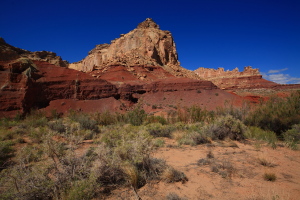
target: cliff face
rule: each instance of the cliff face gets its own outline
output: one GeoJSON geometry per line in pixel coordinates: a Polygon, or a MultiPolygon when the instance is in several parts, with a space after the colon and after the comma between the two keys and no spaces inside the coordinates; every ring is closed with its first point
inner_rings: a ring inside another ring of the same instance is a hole
{"type": "Polygon", "coordinates": [[[37,61],[26,58],[20,58],[20,59],[8,61],[0,61],[1,68],[0,73],[0,117],[5,116],[14,116],[17,112],[26,113],[33,108],[43,109],[47,108],[49,111],[55,109],[60,112],[66,111],[70,109],[74,109],[93,112],[97,111],[101,112],[106,110],[115,111],[123,111],[128,109],[140,100],[147,104],[153,105],[158,103],[168,108],[169,105],[176,105],[180,103],[182,106],[198,104],[200,102],[205,105],[216,106],[216,103],[206,102],[204,97],[207,92],[212,97],[217,92],[221,95],[230,95],[226,98],[234,98],[234,96],[220,90],[215,85],[209,81],[203,81],[186,78],[179,78],[165,71],[160,67],[147,67],[135,66],[129,72],[125,66],[111,66],[108,71],[97,76],[92,73],[86,73],[63,67],[59,67],[44,61],[37,61]],[[145,72],[147,80],[141,80],[137,74],[145,72]],[[182,100],[186,97],[186,101],[182,100]]]}
{"type": "Polygon", "coordinates": [[[39,51],[33,52],[15,47],[11,45],[7,44],[3,38],[0,38],[0,61],[5,61],[14,60],[20,58],[28,58],[32,60],[43,61],[45,61],[58,66],[65,67],[68,65],[67,61],[63,61],[60,56],[57,56],[56,53],[51,52],[47,51],[39,51]]]}
{"type": "Polygon", "coordinates": [[[228,71],[224,71],[224,68],[218,68],[217,70],[213,69],[205,68],[202,67],[194,71],[200,78],[211,81],[216,85],[222,89],[240,89],[263,88],[270,88],[279,85],[275,83],[267,80],[263,79],[258,69],[254,69],[250,66],[247,67],[244,67],[244,71],[240,72],[237,68],[231,71],[227,70],[228,71]]]}
{"type": "Polygon", "coordinates": [[[101,70],[111,65],[134,66],[161,66],[167,71],[176,76],[183,76],[197,78],[192,72],[181,67],[179,62],[175,44],[171,32],[160,30],[158,25],[151,19],[147,18],[144,22],[140,23],[135,29],[126,34],[121,34],[119,38],[111,41],[111,44],[105,44],[97,45],[94,49],[90,51],[88,56],[79,62],[70,64],[69,68],[85,72],[90,72],[96,69],[101,70]]]}

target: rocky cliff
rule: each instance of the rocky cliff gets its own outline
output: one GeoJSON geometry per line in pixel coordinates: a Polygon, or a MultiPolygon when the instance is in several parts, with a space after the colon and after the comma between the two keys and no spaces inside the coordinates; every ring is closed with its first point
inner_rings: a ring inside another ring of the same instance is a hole
{"type": "Polygon", "coordinates": [[[43,109],[50,111],[55,109],[60,112],[64,112],[70,109],[81,110],[86,112],[105,111],[107,110],[121,112],[131,108],[131,106],[139,102],[151,110],[151,106],[158,105],[163,109],[169,109],[178,105],[185,106],[191,106],[196,104],[211,108],[222,105],[223,101],[220,101],[220,96],[224,96],[228,99],[235,100],[237,97],[221,90],[216,87],[212,82],[186,78],[179,78],[165,71],[160,67],[150,67],[136,66],[129,72],[125,66],[110,66],[109,70],[98,75],[91,73],[87,73],[63,67],[59,67],[44,61],[38,61],[25,58],[19,58],[19,59],[7,61],[0,61],[1,68],[0,73],[0,117],[5,116],[12,116],[18,113],[28,113],[32,108],[43,109]],[[134,74],[145,73],[147,80],[142,80],[134,74]],[[217,99],[216,93],[220,95],[217,99]]]}
{"type": "Polygon", "coordinates": [[[129,67],[132,66],[161,66],[167,71],[176,76],[189,77],[197,78],[194,73],[181,67],[178,58],[175,43],[171,34],[169,31],[160,30],[158,25],[151,19],[147,18],[144,22],[140,23],[137,28],[126,34],[121,34],[119,38],[111,41],[111,44],[103,44],[97,45],[94,49],[89,52],[88,56],[79,62],[70,64],[69,68],[85,72],[90,72],[96,69],[102,70],[111,65],[120,65],[129,67]]]}
{"type": "Polygon", "coordinates": [[[244,71],[240,72],[239,72],[238,68],[233,69],[235,70],[229,71],[230,70],[225,71],[224,68],[218,68],[217,70],[213,69],[205,68],[201,67],[194,71],[200,78],[211,81],[216,85],[222,89],[233,90],[240,89],[263,88],[270,88],[279,85],[275,83],[267,80],[263,79],[258,69],[254,69],[250,66],[246,66],[248,67],[244,67],[244,71]]]}
{"type": "Polygon", "coordinates": [[[62,59],[61,57],[56,55],[57,54],[52,52],[46,51],[39,51],[33,52],[15,47],[6,43],[4,39],[0,37],[0,61],[5,61],[12,60],[20,58],[28,58],[32,60],[43,61],[45,61],[58,66],[65,67],[68,65],[68,62],[63,60],[62,59]]]}

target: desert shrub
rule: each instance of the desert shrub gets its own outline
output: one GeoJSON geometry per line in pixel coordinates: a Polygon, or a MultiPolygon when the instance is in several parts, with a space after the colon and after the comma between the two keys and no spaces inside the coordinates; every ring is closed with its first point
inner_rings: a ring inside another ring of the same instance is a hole
{"type": "Polygon", "coordinates": [[[45,127],[38,127],[36,128],[29,128],[28,132],[30,137],[32,141],[32,142],[37,143],[42,143],[43,141],[43,137],[49,133],[49,129],[45,127]]]}
{"type": "Polygon", "coordinates": [[[171,137],[171,133],[175,130],[175,127],[170,125],[169,126],[167,125],[163,125],[159,123],[151,123],[146,126],[147,130],[150,134],[151,135],[155,137],[171,137]]]}
{"type": "Polygon", "coordinates": [[[217,173],[223,178],[231,178],[236,171],[235,167],[234,167],[230,161],[226,160],[219,161],[217,160],[212,160],[207,164],[211,164],[210,168],[212,172],[217,173]]]}
{"type": "Polygon", "coordinates": [[[161,139],[157,139],[153,141],[153,146],[156,147],[163,147],[165,143],[165,141],[161,139]]]}
{"type": "Polygon", "coordinates": [[[14,131],[8,129],[6,128],[2,128],[1,126],[0,131],[0,141],[8,140],[12,140],[14,137],[14,131]]]}
{"type": "Polygon", "coordinates": [[[290,146],[290,148],[295,150],[298,149],[298,145],[300,140],[300,124],[295,124],[297,125],[293,125],[292,128],[283,133],[283,136],[286,143],[289,148],[290,146]]]}
{"type": "Polygon", "coordinates": [[[188,181],[188,180],[185,174],[184,173],[177,170],[172,167],[168,166],[170,167],[167,167],[164,171],[162,175],[162,179],[166,182],[169,183],[174,182],[178,182],[180,181],[184,183],[184,182],[188,181]]]}
{"type": "Polygon", "coordinates": [[[41,160],[42,158],[43,152],[39,147],[35,145],[36,146],[26,146],[20,149],[17,154],[16,157],[19,163],[28,164],[32,162],[36,162],[41,160]]]}
{"type": "Polygon", "coordinates": [[[68,115],[69,119],[71,119],[71,120],[79,123],[80,124],[80,128],[83,129],[91,130],[97,132],[99,131],[99,129],[97,125],[97,121],[93,119],[92,118],[92,117],[87,114],[74,111],[71,110],[68,115]]]}
{"type": "Polygon", "coordinates": [[[245,124],[253,126],[257,126],[265,130],[269,130],[275,132],[281,139],[282,133],[286,131],[292,127],[292,125],[299,123],[300,119],[300,91],[292,93],[290,97],[284,98],[273,97],[268,101],[264,103],[259,105],[255,110],[251,112],[245,120],[245,124]]]}
{"type": "Polygon", "coordinates": [[[209,122],[213,120],[215,116],[215,113],[212,111],[207,111],[206,109],[202,109],[200,106],[194,105],[195,106],[187,107],[183,107],[185,108],[180,107],[176,107],[176,110],[171,110],[168,112],[168,116],[167,118],[169,123],[174,123],[179,122],[188,123],[205,122],[209,122]]]}
{"type": "Polygon", "coordinates": [[[177,138],[177,141],[179,145],[190,145],[192,146],[201,144],[208,143],[210,142],[206,136],[202,133],[196,132],[195,131],[191,132],[185,131],[181,137],[177,138]]]}
{"type": "Polygon", "coordinates": [[[276,166],[273,162],[268,159],[263,157],[259,157],[258,159],[258,163],[262,165],[262,166],[269,167],[275,167],[276,166]]]}
{"type": "Polygon", "coordinates": [[[163,125],[166,125],[167,123],[167,121],[164,117],[160,116],[148,115],[145,121],[145,124],[155,123],[159,123],[163,125]]]}
{"type": "Polygon", "coordinates": [[[93,179],[85,179],[81,180],[78,180],[74,182],[70,188],[66,193],[65,199],[68,200],[77,200],[88,199],[92,199],[94,196],[96,192],[96,188],[97,184],[95,180],[93,179]]]}
{"type": "Polygon", "coordinates": [[[197,165],[201,166],[204,165],[209,165],[214,161],[210,158],[202,158],[197,161],[197,165]]]}
{"type": "Polygon", "coordinates": [[[48,127],[53,130],[58,132],[59,133],[64,133],[66,130],[66,126],[64,125],[62,120],[56,120],[48,123],[48,127]]]}
{"type": "Polygon", "coordinates": [[[187,200],[187,198],[183,198],[177,195],[176,193],[172,192],[170,193],[166,196],[166,200],[187,200]]]}
{"type": "Polygon", "coordinates": [[[42,164],[38,162],[34,164],[24,165],[23,159],[17,159],[14,167],[7,169],[1,173],[2,178],[0,183],[7,189],[0,192],[9,199],[82,199],[83,194],[89,200],[93,194],[95,182],[93,178],[89,176],[91,167],[90,158],[85,156],[79,157],[74,154],[74,152],[69,150],[60,155],[56,155],[57,151],[50,154],[46,151],[47,156],[55,157],[53,163],[46,159],[42,164]]]}
{"type": "Polygon", "coordinates": [[[137,126],[142,125],[147,116],[147,115],[143,109],[139,106],[138,106],[132,110],[127,112],[126,115],[126,121],[131,124],[135,126],[137,126]]]}
{"type": "Polygon", "coordinates": [[[58,119],[64,114],[59,112],[55,109],[51,110],[51,119],[58,119]]]}
{"type": "Polygon", "coordinates": [[[228,138],[234,140],[240,140],[244,139],[244,135],[246,131],[246,127],[240,120],[236,119],[229,115],[223,117],[223,116],[219,118],[211,124],[209,124],[202,129],[203,133],[207,136],[213,139],[217,139],[222,140],[226,138],[228,138]]]}
{"type": "Polygon", "coordinates": [[[242,120],[244,120],[248,114],[250,110],[251,106],[249,102],[248,101],[244,101],[242,105],[242,107],[238,107],[234,106],[232,102],[226,100],[223,107],[217,107],[216,114],[216,115],[221,116],[231,115],[232,116],[237,119],[242,120]]]}
{"type": "Polygon", "coordinates": [[[187,109],[188,114],[189,122],[193,123],[197,122],[206,121],[204,120],[208,117],[209,113],[207,110],[203,110],[201,107],[197,106],[193,106],[187,109]]]}
{"type": "Polygon", "coordinates": [[[48,168],[42,165],[37,165],[26,167],[21,166],[23,165],[16,165],[9,169],[3,170],[1,173],[2,178],[1,179],[1,185],[7,189],[3,190],[1,194],[4,199],[52,199],[54,186],[53,181],[49,178],[48,173],[48,168]]]}
{"type": "Polygon", "coordinates": [[[264,173],[263,178],[265,179],[263,180],[274,182],[277,178],[276,174],[274,173],[264,173]]]}
{"type": "Polygon", "coordinates": [[[77,122],[79,122],[80,126],[82,129],[86,129],[95,131],[99,131],[98,130],[97,122],[89,117],[90,116],[85,115],[81,115],[77,118],[77,122]]]}
{"type": "Polygon", "coordinates": [[[46,126],[48,121],[44,112],[39,110],[32,110],[31,109],[30,114],[27,115],[24,121],[25,124],[30,127],[39,127],[46,126]]]}
{"type": "Polygon", "coordinates": [[[259,140],[265,141],[268,142],[269,145],[276,146],[277,138],[276,134],[274,132],[266,130],[264,130],[258,127],[250,126],[245,133],[245,136],[248,138],[259,140]]]}
{"type": "Polygon", "coordinates": [[[8,159],[12,157],[14,152],[14,149],[12,147],[14,143],[11,141],[0,141],[0,170],[4,167],[6,166],[8,159]]]}
{"type": "Polygon", "coordinates": [[[94,118],[99,125],[107,125],[116,124],[118,121],[118,115],[116,114],[114,114],[108,111],[106,111],[102,113],[96,113],[94,116],[94,118]]]}

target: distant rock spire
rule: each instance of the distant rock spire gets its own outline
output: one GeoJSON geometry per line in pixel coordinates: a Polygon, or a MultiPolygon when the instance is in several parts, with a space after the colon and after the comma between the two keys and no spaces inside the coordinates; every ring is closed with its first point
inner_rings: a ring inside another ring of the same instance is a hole
{"type": "Polygon", "coordinates": [[[159,25],[154,22],[152,18],[147,18],[146,20],[140,23],[140,24],[136,27],[141,29],[150,28],[155,28],[159,29],[159,25]]]}

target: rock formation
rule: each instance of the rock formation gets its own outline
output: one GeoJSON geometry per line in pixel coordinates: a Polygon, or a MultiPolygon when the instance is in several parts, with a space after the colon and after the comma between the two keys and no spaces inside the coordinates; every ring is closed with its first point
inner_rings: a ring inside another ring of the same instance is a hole
{"type": "Polygon", "coordinates": [[[0,38],[0,61],[4,61],[17,59],[20,58],[28,58],[32,60],[43,61],[44,61],[48,62],[57,66],[66,67],[68,63],[68,62],[61,59],[61,57],[56,55],[57,54],[52,52],[46,51],[41,51],[31,52],[27,50],[21,49],[7,44],[3,38],[0,38]]]}
{"type": "Polygon", "coordinates": [[[79,62],[70,64],[69,68],[85,72],[90,72],[96,69],[102,70],[111,65],[136,66],[161,66],[167,71],[176,76],[180,76],[197,78],[192,72],[181,67],[179,62],[175,44],[171,32],[160,30],[158,25],[151,19],[147,18],[144,22],[140,23],[137,28],[126,34],[121,34],[119,38],[111,41],[111,44],[103,44],[97,45],[94,49],[89,52],[88,56],[79,62]]]}
{"type": "Polygon", "coordinates": [[[268,88],[277,86],[278,84],[275,83],[267,80],[263,79],[258,69],[254,69],[250,66],[246,66],[248,67],[244,67],[244,71],[240,72],[239,72],[238,68],[233,69],[235,70],[229,71],[230,70],[224,71],[224,68],[218,68],[217,70],[213,69],[205,68],[201,67],[194,71],[200,78],[211,81],[216,85],[222,89],[234,90],[238,89],[261,88],[268,88]]]}
{"type": "Polygon", "coordinates": [[[198,74],[198,76],[204,79],[209,80],[221,78],[239,77],[250,76],[260,75],[259,71],[258,69],[254,69],[250,66],[246,66],[248,67],[244,67],[244,71],[240,72],[239,72],[238,68],[236,68],[231,71],[227,70],[228,71],[224,71],[224,68],[218,68],[217,70],[208,68],[205,68],[201,67],[194,71],[198,74]]]}
{"type": "MultiPolygon", "coordinates": [[[[122,112],[127,110],[137,103],[141,103],[147,112],[151,112],[158,107],[165,111],[171,111],[177,106],[182,107],[196,105],[210,109],[214,109],[219,106],[223,106],[225,100],[232,102],[241,103],[243,98],[235,94],[221,90],[217,86],[224,89],[231,90],[250,88],[279,88],[277,84],[263,79],[258,70],[247,66],[242,73],[236,69],[232,71],[225,71],[221,68],[217,70],[200,68],[194,72],[185,69],[180,66],[174,42],[170,32],[160,30],[158,25],[150,19],[146,19],[133,30],[108,44],[97,45],[95,49],[91,50],[86,58],[77,63],[73,63],[66,67],[66,62],[54,53],[45,51],[32,52],[9,45],[0,37],[0,118],[4,116],[12,116],[19,112],[24,115],[33,108],[44,109],[48,111],[55,109],[60,112],[65,112],[70,109],[81,110],[85,112],[92,112],[113,111],[122,112]]],[[[292,86],[293,89],[300,86],[292,86]]]]}

